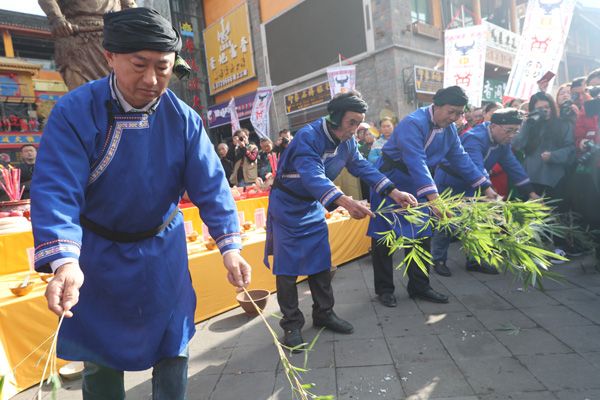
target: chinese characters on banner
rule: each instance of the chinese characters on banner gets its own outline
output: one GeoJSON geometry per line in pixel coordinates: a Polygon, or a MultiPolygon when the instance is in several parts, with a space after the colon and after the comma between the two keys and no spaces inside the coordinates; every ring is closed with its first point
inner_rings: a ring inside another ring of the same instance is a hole
{"type": "Polygon", "coordinates": [[[314,107],[327,102],[331,99],[329,82],[325,81],[301,90],[285,95],[286,109],[286,114],[288,114],[314,107]]]}
{"type": "Polygon", "coordinates": [[[504,91],[506,87],[506,83],[500,80],[494,79],[490,79],[486,78],[484,82],[483,93],[483,101],[488,102],[497,102],[501,103],[504,91]]]}
{"type": "Polygon", "coordinates": [[[198,93],[201,89],[200,76],[200,67],[197,62],[198,52],[196,44],[195,44],[197,40],[195,36],[192,24],[189,22],[180,22],[180,32],[182,37],[183,45],[179,55],[185,60],[192,70],[190,75],[184,88],[185,94],[184,96],[186,101],[192,108],[198,112],[204,108],[201,104],[201,101],[198,93]]]}
{"type": "Polygon", "coordinates": [[[330,89],[331,98],[337,94],[347,92],[355,89],[356,77],[356,65],[350,65],[348,66],[343,66],[333,67],[327,68],[327,73],[330,89]]]}
{"type": "Polygon", "coordinates": [[[233,133],[241,128],[240,125],[239,119],[237,113],[235,102],[235,98],[233,97],[232,97],[229,103],[229,110],[231,123],[232,131],[232,135],[234,134],[233,133]]]}
{"type": "Polygon", "coordinates": [[[230,13],[208,27],[203,32],[205,46],[210,95],[213,95],[238,84],[255,76],[255,72],[248,10],[248,6],[245,2],[230,13]]]}
{"type": "Polygon", "coordinates": [[[485,66],[487,27],[484,25],[477,25],[468,27],[445,30],[445,56],[444,87],[458,85],[464,89],[469,99],[469,104],[476,106],[481,105],[485,66]]]}
{"type": "Polygon", "coordinates": [[[252,109],[252,113],[250,119],[252,125],[255,129],[256,132],[260,137],[269,138],[269,110],[272,99],[273,91],[273,87],[259,87],[257,90],[252,109]]]}
{"type": "MultiPolygon", "coordinates": [[[[537,83],[547,71],[557,73],[560,61],[563,55],[564,46],[570,27],[576,0],[566,0],[558,1],[540,0],[538,1],[529,1],[527,8],[522,35],[517,56],[508,80],[505,96],[511,98],[528,99],[539,90],[537,83]]],[[[551,91],[553,80],[548,85],[547,92],[551,91]]]]}

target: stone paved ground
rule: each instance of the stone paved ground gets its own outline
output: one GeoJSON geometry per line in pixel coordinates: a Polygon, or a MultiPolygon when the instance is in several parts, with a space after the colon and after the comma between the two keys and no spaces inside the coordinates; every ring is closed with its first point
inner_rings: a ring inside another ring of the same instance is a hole
{"type": "MultiPolygon", "coordinates": [[[[323,331],[309,357],[305,381],[316,383],[318,394],[334,394],[336,399],[481,400],[515,399],[520,400],[600,400],[600,275],[589,258],[580,258],[558,268],[568,280],[561,284],[546,282],[547,292],[525,291],[509,276],[491,276],[466,272],[463,267],[464,258],[454,244],[449,264],[454,275],[449,278],[434,276],[432,286],[450,296],[450,304],[442,305],[410,300],[404,288],[405,282],[401,273],[396,273],[398,308],[385,308],[375,300],[370,256],[359,259],[340,268],[333,281],[338,315],[351,321],[355,327],[355,334],[344,336],[323,331]]],[[[197,325],[198,331],[190,347],[190,358],[188,399],[193,400],[259,400],[292,399],[276,351],[260,319],[246,317],[239,308],[197,325]]],[[[151,371],[126,373],[127,399],[151,399],[151,371]]],[[[310,324],[311,299],[307,283],[299,284],[302,308],[308,321],[303,333],[305,340],[310,341],[318,332],[310,324]]],[[[80,399],[80,381],[66,382],[58,397],[63,400],[80,399]]],[[[267,309],[270,314],[278,311],[275,296],[271,296],[267,309]]],[[[35,391],[29,390],[15,397],[20,400],[33,398],[35,391]]],[[[303,354],[291,357],[295,365],[303,365],[303,354]]],[[[278,332],[277,318],[272,314],[268,319],[278,332]]]]}

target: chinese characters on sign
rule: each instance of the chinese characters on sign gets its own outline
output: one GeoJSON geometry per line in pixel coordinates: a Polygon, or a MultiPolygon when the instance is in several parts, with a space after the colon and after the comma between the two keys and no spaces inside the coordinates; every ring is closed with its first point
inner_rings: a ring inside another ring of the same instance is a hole
{"type": "Polygon", "coordinates": [[[203,31],[205,45],[210,94],[213,95],[238,84],[255,76],[248,9],[247,3],[244,3],[203,31]]]}
{"type": "Polygon", "coordinates": [[[329,82],[325,81],[307,88],[289,94],[285,96],[286,108],[286,113],[288,114],[299,111],[328,102],[331,99],[329,82]]]}
{"type": "Polygon", "coordinates": [[[185,97],[192,107],[198,112],[204,108],[201,104],[198,92],[201,88],[200,77],[200,68],[196,60],[199,54],[195,40],[196,40],[192,24],[188,22],[180,22],[180,31],[183,43],[182,50],[180,51],[180,55],[192,69],[191,73],[183,89],[186,93],[185,97]]]}
{"type": "Polygon", "coordinates": [[[431,94],[435,94],[438,90],[443,88],[443,80],[444,72],[428,68],[418,66],[414,66],[414,73],[415,91],[416,93],[431,94]]]}
{"type": "Polygon", "coordinates": [[[445,60],[444,83],[445,87],[457,85],[463,88],[468,96],[470,105],[481,106],[481,94],[483,87],[483,82],[485,67],[486,43],[487,28],[483,25],[470,26],[470,27],[451,29],[445,31],[445,60]]]}
{"type": "MultiPolygon", "coordinates": [[[[520,41],[515,63],[511,71],[507,85],[505,96],[511,98],[528,99],[531,95],[539,90],[537,82],[547,71],[557,72],[563,54],[564,46],[571,23],[576,0],[566,0],[549,2],[540,0],[528,2],[522,36],[520,41]]],[[[554,80],[550,80],[547,91],[551,91],[554,80]]]]}
{"type": "Polygon", "coordinates": [[[482,100],[486,102],[502,102],[503,94],[506,86],[506,82],[494,79],[490,79],[486,78],[484,81],[483,96],[482,100]]]}
{"type": "Polygon", "coordinates": [[[0,137],[0,146],[5,145],[14,145],[35,144],[40,144],[41,135],[38,134],[34,135],[8,135],[2,134],[0,137]]]}

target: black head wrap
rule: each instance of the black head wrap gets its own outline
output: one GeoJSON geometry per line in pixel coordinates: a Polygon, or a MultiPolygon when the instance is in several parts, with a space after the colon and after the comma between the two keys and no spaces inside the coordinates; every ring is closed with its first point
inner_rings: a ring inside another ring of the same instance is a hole
{"type": "Polygon", "coordinates": [[[366,113],[368,109],[368,105],[362,98],[361,94],[357,90],[344,93],[339,93],[328,103],[327,110],[329,114],[327,118],[329,122],[336,126],[339,126],[344,115],[348,111],[362,113],[366,113]]]}
{"type": "Polygon", "coordinates": [[[493,113],[491,119],[491,123],[499,125],[521,125],[523,118],[523,113],[515,108],[505,108],[497,110],[493,113]]]}
{"type": "Polygon", "coordinates": [[[466,94],[463,89],[458,86],[449,86],[451,87],[444,88],[437,91],[433,98],[434,105],[439,106],[447,105],[458,106],[462,107],[466,106],[468,102],[468,98],[466,94]]]}
{"type": "MultiPolygon", "coordinates": [[[[104,15],[103,47],[107,50],[114,53],[131,53],[144,50],[151,50],[163,52],[173,52],[178,53],[182,47],[182,41],[179,33],[168,20],[161,16],[156,10],[142,7],[137,7],[109,13],[104,15]]],[[[179,79],[189,76],[191,69],[182,58],[177,55],[173,71],[179,79]]]]}

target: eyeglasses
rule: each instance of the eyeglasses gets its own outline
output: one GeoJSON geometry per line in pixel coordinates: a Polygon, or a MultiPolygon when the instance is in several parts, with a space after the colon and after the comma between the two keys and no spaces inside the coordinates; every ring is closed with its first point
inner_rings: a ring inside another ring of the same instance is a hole
{"type": "Polygon", "coordinates": [[[519,128],[508,129],[503,126],[499,125],[504,132],[505,134],[510,135],[515,135],[519,133],[519,128]]]}

